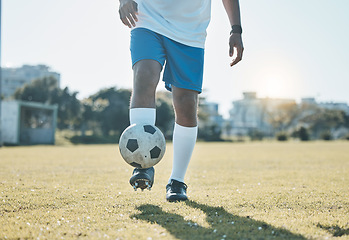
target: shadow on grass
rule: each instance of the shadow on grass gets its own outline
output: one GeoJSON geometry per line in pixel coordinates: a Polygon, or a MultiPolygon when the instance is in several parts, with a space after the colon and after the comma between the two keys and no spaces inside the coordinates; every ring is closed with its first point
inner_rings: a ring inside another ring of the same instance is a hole
{"type": "Polygon", "coordinates": [[[345,229],[346,228],[342,228],[337,225],[333,225],[333,226],[319,224],[316,226],[327,231],[335,237],[340,237],[345,235],[349,235],[349,228],[345,229]]]}
{"type": "Polygon", "coordinates": [[[132,215],[131,218],[134,218],[147,221],[153,224],[157,224],[166,229],[170,234],[179,239],[185,240],[202,239],[307,239],[302,236],[291,232],[284,229],[278,228],[261,221],[254,220],[248,217],[242,217],[229,213],[222,207],[213,207],[206,204],[200,204],[194,201],[186,201],[186,204],[190,207],[203,211],[206,216],[206,220],[210,227],[203,227],[192,221],[184,219],[184,217],[178,214],[163,211],[160,207],[150,204],[142,205],[136,208],[142,213],[132,215]]]}

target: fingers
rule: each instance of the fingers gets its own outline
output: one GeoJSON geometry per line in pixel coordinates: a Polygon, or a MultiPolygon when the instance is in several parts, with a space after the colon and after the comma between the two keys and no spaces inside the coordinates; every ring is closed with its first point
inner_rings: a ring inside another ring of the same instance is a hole
{"type": "Polygon", "coordinates": [[[133,24],[131,25],[135,26],[135,22],[139,21],[138,20],[137,16],[136,16],[138,13],[138,7],[137,3],[133,1],[131,7],[132,7],[131,10],[130,15],[132,16],[131,20],[132,18],[133,24]]]}
{"type": "Polygon", "coordinates": [[[119,12],[120,18],[123,23],[124,24],[130,28],[133,26],[134,28],[136,25],[136,21],[137,23],[138,19],[136,15],[138,14],[137,3],[133,1],[127,1],[127,2],[121,5],[120,4],[119,12]]]}
{"type": "Polygon", "coordinates": [[[120,16],[120,18],[123,24],[129,27],[130,29],[131,27],[131,25],[127,18],[125,17],[120,16]]]}
{"type": "Polygon", "coordinates": [[[243,52],[244,48],[241,46],[240,45],[237,49],[237,57],[234,59],[233,60],[231,64],[229,65],[232,66],[233,66],[242,60],[243,52]]]}
{"type": "Polygon", "coordinates": [[[234,54],[234,45],[230,44],[229,51],[229,55],[231,58],[234,54]]]}
{"type": "Polygon", "coordinates": [[[230,36],[229,43],[229,56],[232,57],[233,57],[234,53],[234,47],[236,50],[237,54],[236,59],[235,57],[230,65],[231,66],[233,66],[242,60],[243,50],[244,50],[242,41],[241,36],[240,34],[233,34],[230,36]]]}
{"type": "Polygon", "coordinates": [[[236,57],[238,58],[233,59],[232,63],[230,63],[230,65],[231,67],[235,65],[240,61],[241,61],[241,58],[236,57]]]}
{"type": "Polygon", "coordinates": [[[121,12],[120,17],[121,21],[130,28],[133,26],[134,27],[136,26],[135,22],[139,21],[138,20],[135,14],[136,13],[132,13],[122,14],[121,12]]]}
{"type": "Polygon", "coordinates": [[[135,27],[135,22],[134,17],[133,19],[131,12],[127,17],[128,20],[133,27],[135,27]]]}
{"type": "Polygon", "coordinates": [[[136,17],[136,12],[132,12],[131,15],[135,22],[139,21],[138,20],[137,15],[136,17]]]}
{"type": "Polygon", "coordinates": [[[238,57],[238,56],[234,59],[233,59],[232,63],[230,65],[231,67],[235,65],[242,60],[242,57],[238,57]]]}

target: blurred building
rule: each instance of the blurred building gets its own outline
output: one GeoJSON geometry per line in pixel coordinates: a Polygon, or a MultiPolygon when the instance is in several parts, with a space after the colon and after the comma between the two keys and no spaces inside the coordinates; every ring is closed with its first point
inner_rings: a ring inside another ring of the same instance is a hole
{"type": "Polygon", "coordinates": [[[211,135],[215,135],[219,136],[222,132],[224,127],[225,120],[224,120],[222,115],[219,114],[219,104],[214,102],[209,102],[203,99],[200,102],[200,106],[202,117],[200,121],[199,127],[202,129],[205,129],[205,133],[210,132],[211,135]]]}
{"type": "Polygon", "coordinates": [[[243,99],[239,100],[233,102],[233,107],[230,111],[230,117],[227,122],[227,129],[228,135],[246,135],[252,131],[257,130],[266,134],[272,134],[273,128],[269,122],[269,113],[273,112],[276,107],[282,104],[294,104],[296,100],[288,99],[260,98],[257,98],[257,92],[243,92],[243,99]]]}
{"type": "Polygon", "coordinates": [[[61,86],[60,85],[60,74],[51,70],[48,66],[44,65],[38,65],[34,66],[26,65],[21,66],[23,67],[15,68],[2,68],[2,86],[1,95],[6,99],[10,98],[14,94],[17,89],[22,87],[26,84],[30,83],[34,80],[40,78],[53,76],[57,81],[57,87],[61,86]]]}
{"type": "MultiPolygon", "coordinates": [[[[311,113],[312,107],[315,111],[315,109],[320,108],[334,110],[338,110],[342,111],[346,113],[346,115],[349,115],[349,106],[347,103],[343,102],[317,102],[315,98],[303,98],[302,97],[300,106],[308,106],[307,111],[311,111],[309,113],[311,113]]],[[[306,111],[303,115],[306,115],[307,113],[306,111]]]]}
{"type": "MultiPolygon", "coordinates": [[[[266,135],[271,135],[275,132],[273,126],[270,124],[271,120],[271,115],[276,112],[279,105],[296,104],[295,100],[291,99],[262,98],[258,98],[256,92],[243,92],[243,99],[239,100],[233,102],[233,107],[230,111],[230,117],[227,121],[225,127],[225,131],[227,135],[247,135],[253,131],[259,131],[266,135]]],[[[301,114],[296,118],[292,124],[296,127],[298,120],[315,113],[320,108],[339,110],[343,111],[349,115],[349,107],[347,103],[325,102],[317,102],[315,98],[302,98],[301,103],[297,105],[302,109],[301,114]]]]}
{"type": "Polygon", "coordinates": [[[57,118],[57,105],[49,105],[40,103],[19,101],[1,101],[1,123],[2,140],[4,144],[11,145],[21,145],[44,144],[54,144],[55,140],[55,134],[57,118]]]}
{"type": "Polygon", "coordinates": [[[224,119],[223,119],[222,115],[219,114],[219,104],[214,102],[205,102],[199,105],[203,106],[205,109],[205,111],[208,116],[206,122],[211,125],[215,124],[216,125],[220,128],[222,128],[224,123],[224,119]]]}
{"type": "MultiPolygon", "coordinates": [[[[319,108],[322,109],[336,110],[343,111],[348,117],[349,115],[349,107],[347,103],[341,102],[317,102],[315,98],[302,98],[300,106],[302,108],[302,112],[299,118],[305,117],[315,113],[317,112],[319,108]]],[[[346,126],[342,126],[340,127],[331,129],[331,134],[334,139],[338,139],[346,136],[349,134],[349,130],[346,126]]],[[[305,124],[303,123],[301,124],[305,127],[309,127],[309,124],[305,124]]]]}
{"type": "Polygon", "coordinates": [[[338,102],[322,102],[318,104],[319,107],[329,109],[339,110],[344,111],[348,116],[349,114],[349,107],[347,103],[340,102],[336,103],[338,102]]]}

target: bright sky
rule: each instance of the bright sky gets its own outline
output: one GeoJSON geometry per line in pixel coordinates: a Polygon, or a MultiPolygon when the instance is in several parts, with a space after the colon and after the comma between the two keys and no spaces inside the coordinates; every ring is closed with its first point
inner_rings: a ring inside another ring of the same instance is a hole
{"type": "MultiPolygon", "coordinates": [[[[228,41],[230,26],[221,1],[212,0],[212,19],[209,27],[206,48],[204,83],[204,96],[220,104],[221,112],[226,116],[233,100],[241,99],[243,91],[256,91],[260,97],[284,97],[299,100],[303,97],[315,97],[321,101],[334,101],[349,102],[349,13],[349,0],[343,0],[262,0],[240,0],[244,33],[243,36],[245,49],[243,61],[233,68],[229,68],[228,41]]],[[[79,98],[86,97],[102,88],[113,86],[131,88],[132,79],[131,62],[129,50],[129,30],[118,20],[118,0],[61,0],[57,1],[37,0],[2,0],[3,21],[2,36],[2,65],[16,67],[25,64],[47,64],[54,70],[61,73],[61,87],[67,86],[72,90],[80,92],[79,98]]],[[[164,89],[161,82],[159,88],[164,89]]]]}

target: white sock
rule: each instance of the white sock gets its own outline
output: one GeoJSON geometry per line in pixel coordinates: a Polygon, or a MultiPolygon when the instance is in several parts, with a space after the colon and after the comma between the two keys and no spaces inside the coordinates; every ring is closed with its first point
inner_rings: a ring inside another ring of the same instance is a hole
{"type": "Polygon", "coordinates": [[[154,108],[133,108],[129,110],[130,125],[131,124],[141,124],[139,123],[146,124],[155,125],[156,117],[156,109],[154,108]]]}
{"type": "Polygon", "coordinates": [[[171,176],[169,180],[173,179],[184,183],[184,178],[188,165],[190,161],[197,137],[197,127],[187,127],[181,126],[176,123],[175,124],[173,135],[173,166],[171,176]]]}

